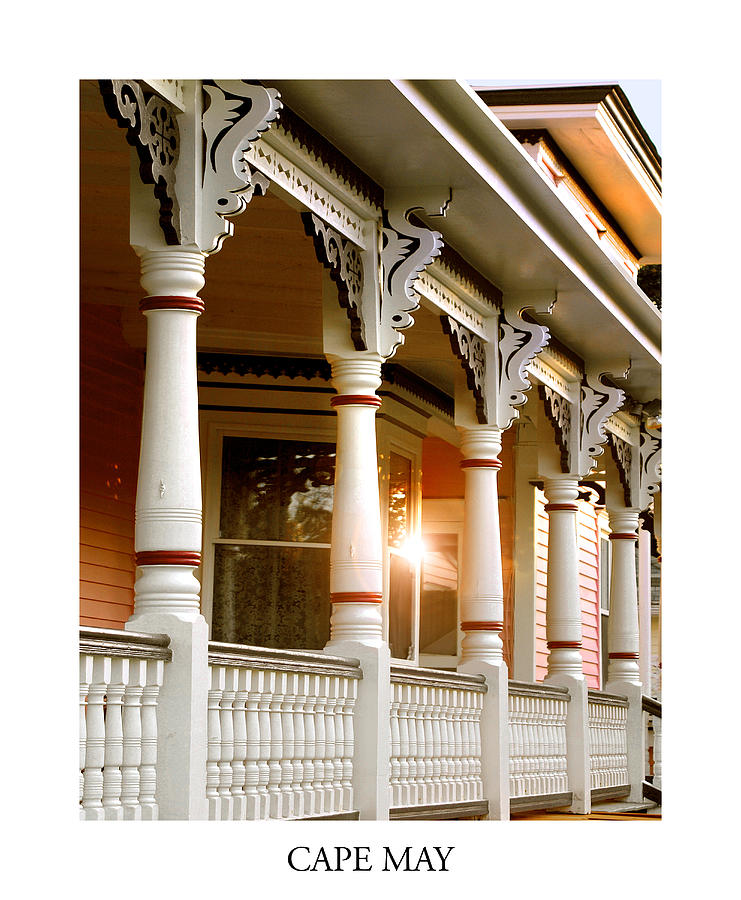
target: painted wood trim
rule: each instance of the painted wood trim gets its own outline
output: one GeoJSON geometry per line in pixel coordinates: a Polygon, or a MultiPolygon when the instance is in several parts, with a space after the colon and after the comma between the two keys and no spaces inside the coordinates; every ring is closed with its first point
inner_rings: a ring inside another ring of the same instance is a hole
{"type": "Polygon", "coordinates": [[[573,803],[573,792],[569,791],[561,793],[519,797],[510,799],[510,812],[521,812],[533,810],[537,810],[554,809],[569,806],[573,803]]]}
{"type": "Polygon", "coordinates": [[[476,816],[489,816],[489,805],[488,800],[477,801],[442,804],[435,804],[424,806],[394,807],[389,810],[389,820],[425,820],[470,818],[476,816]]]}

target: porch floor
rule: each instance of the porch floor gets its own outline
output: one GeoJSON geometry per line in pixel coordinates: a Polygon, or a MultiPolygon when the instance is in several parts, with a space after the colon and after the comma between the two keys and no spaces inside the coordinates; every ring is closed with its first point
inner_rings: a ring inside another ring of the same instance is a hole
{"type": "Polygon", "coordinates": [[[661,808],[653,803],[637,803],[612,801],[594,805],[590,814],[583,815],[564,812],[560,811],[524,812],[520,814],[514,813],[510,816],[512,820],[602,820],[625,821],[661,821],[661,808]]]}

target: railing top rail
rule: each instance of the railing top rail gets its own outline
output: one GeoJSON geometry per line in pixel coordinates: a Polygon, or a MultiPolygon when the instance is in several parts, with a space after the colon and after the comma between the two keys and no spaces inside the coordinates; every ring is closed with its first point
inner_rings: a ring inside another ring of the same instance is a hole
{"type": "Polygon", "coordinates": [[[508,694],[515,696],[527,696],[570,701],[570,693],[567,687],[553,684],[533,683],[510,680],[508,682],[508,694]]]}
{"type": "Polygon", "coordinates": [[[623,696],[590,689],[588,692],[588,702],[606,704],[604,705],[621,706],[627,707],[629,704],[627,697],[623,696]]]}
{"type": "Polygon", "coordinates": [[[391,665],[391,682],[398,684],[407,684],[468,690],[484,693],[488,690],[484,675],[459,673],[451,670],[435,669],[412,666],[391,665]]]}
{"type": "Polygon", "coordinates": [[[269,648],[210,641],[208,645],[208,657],[210,665],[223,665],[250,668],[329,675],[340,675],[353,678],[362,678],[359,659],[334,656],[318,652],[269,648]]]}
{"type": "Polygon", "coordinates": [[[169,636],[164,634],[148,634],[119,630],[90,627],[80,627],[80,654],[117,657],[159,659],[171,662],[172,654],[169,636]]]}
{"type": "Polygon", "coordinates": [[[646,695],[642,695],[642,709],[655,717],[660,718],[662,714],[661,709],[661,703],[659,700],[650,697],[646,695]]]}

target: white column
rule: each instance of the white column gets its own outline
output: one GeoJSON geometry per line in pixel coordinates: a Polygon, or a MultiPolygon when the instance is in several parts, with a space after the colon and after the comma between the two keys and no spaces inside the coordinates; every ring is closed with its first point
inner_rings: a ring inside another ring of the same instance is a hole
{"type": "Polygon", "coordinates": [[[640,679],[645,688],[645,693],[650,695],[651,691],[651,547],[651,537],[649,532],[641,528],[638,532],[638,595],[639,617],[639,659],[640,679]]]}
{"type": "Polygon", "coordinates": [[[635,553],[635,544],[638,538],[637,534],[639,510],[634,508],[608,509],[611,547],[610,610],[608,633],[608,683],[622,683],[641,684],[639,666],[639,624],[635,553]]]}
{"type": "Polygon", "coordinates": [[[484,795],[489,803],[489,819],[509,819],[509,736],[508,713],[508,671],[503,656],[501,635],[504,619],[502,565],[497,483],[497,474],[502,465],[498,457],[502,444],[502,430],[493,426],[459,427],[463,457],[461,464],[465,479],[463,537],[460,598],[461,628],[464,633],[459,671],[486,676],[487,692],[484,696],[481,721],[481,758],[484,795]]]}
{"type": "Polygon", "coordinates": [[[332,378],[337,394],[331,401],[337,413],[337,440],[330,573],[330,588],[332,607],[330,639],[325,649],[328,653],[360,659],[363,673],[355,706],[355,754],[353,762],[353,795],[361,819],[388,820],[390,764],[390,653],[382,633],[382,606],[383,592],[382,541],[375,422],[375,414],[381,402],[374,392],[381,384],[381,357],[374,353],[355,353],[347,356],[326,355],[332,366],[332,378]]]}
{"type": "Polygon", "coordinates": [[[502,563],[497,484],[497,474],[502,464],[498,457],[501,447],[501,429],[489,426],[474,428],[460,428],[461,448],[464,458],[460,463],[465,478],[462,568],[460,594],[461,628],[465,635],[462,642],[461,662],[477,659],[495,663],[502,661],[503,597],[502,563]]]}
{"type": "Polygon", "coordinates": [[[566,475],[545,480],[544,487],[547,502],[545,509],[549,518],[547,576],[546,634],[549,652],[548,661],[548,676],[560,673],[582,677],[582,620],[578,581],[578,551],[576,517],[578,507],[576,501],[579,491],[577,476],[566,475]]]}
{"type": "Polygon", "coordinates": [[[547,501],[545,509],[549,517],[546,608],[546,632],[549,651],[547,681],[568,687],[571,699],[567,705],[567,765],[569,790],[573,792],[572,812],[584,814],[591,810],[588,699],[588,685],[583,674],[582,655],[582,619],[578,580],[577,499],[579,491],[578,476],[569,474],[544,479],[544,489],[547,501]]]}
{"type": "Polygon", "coordinates": [[[627,696],[629,703],[627,722],[629,779],[631,787],[630,801],[641,801],[645,750],[645,731],[643,727],[642,696],[643,689],[639,669],[639,618],[635,555],[639,510],[635,508],[608,509],[611,547],[610,610],[608,630],[608,681],[605,691],[627,696]]]}
{"type": "Polygon", "coordinates": [[[175,247],[163,250],[138,250],[141,258],[141,282],[147,294],[140,306],[147,319],[147,349],[140,460],[137,490],[135,544],[138,575],[135,585],[135,609],[125,628],[132,630],[170,635],[173,660],[167,665],[158,706],[157,800],[161,819],[207,819],[206,788],[206,718],[208,683],[207,645],[209,628],[200,613],[199,583],[194,574],[201,560],[201,493],[196,356],[196,321],[204,306],[197,293],[203,287],[205,256],[198,251],[175,247]]]}

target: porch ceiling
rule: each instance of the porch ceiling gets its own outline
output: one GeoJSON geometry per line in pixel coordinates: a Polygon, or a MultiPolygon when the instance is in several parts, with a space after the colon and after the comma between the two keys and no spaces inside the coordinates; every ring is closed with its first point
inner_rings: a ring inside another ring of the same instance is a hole
{"type": "Polygon", "coordinates": [[[451,245],[503,291],[558,291],[559,298],[552,315],[543,318],[555,335],[590,363],[621,358],[632,360],[627,386],[636,399],[646,401],[660,395],[660,313],[640,290],[607,256],[561,203],[520,146],[467,85],[453,81],[275,80],[268,83],[278,88],[284,101],[384,188],[450,186],[454,197],[444,219],[430,218],[427,223],[440,230],[451,245]]]}

